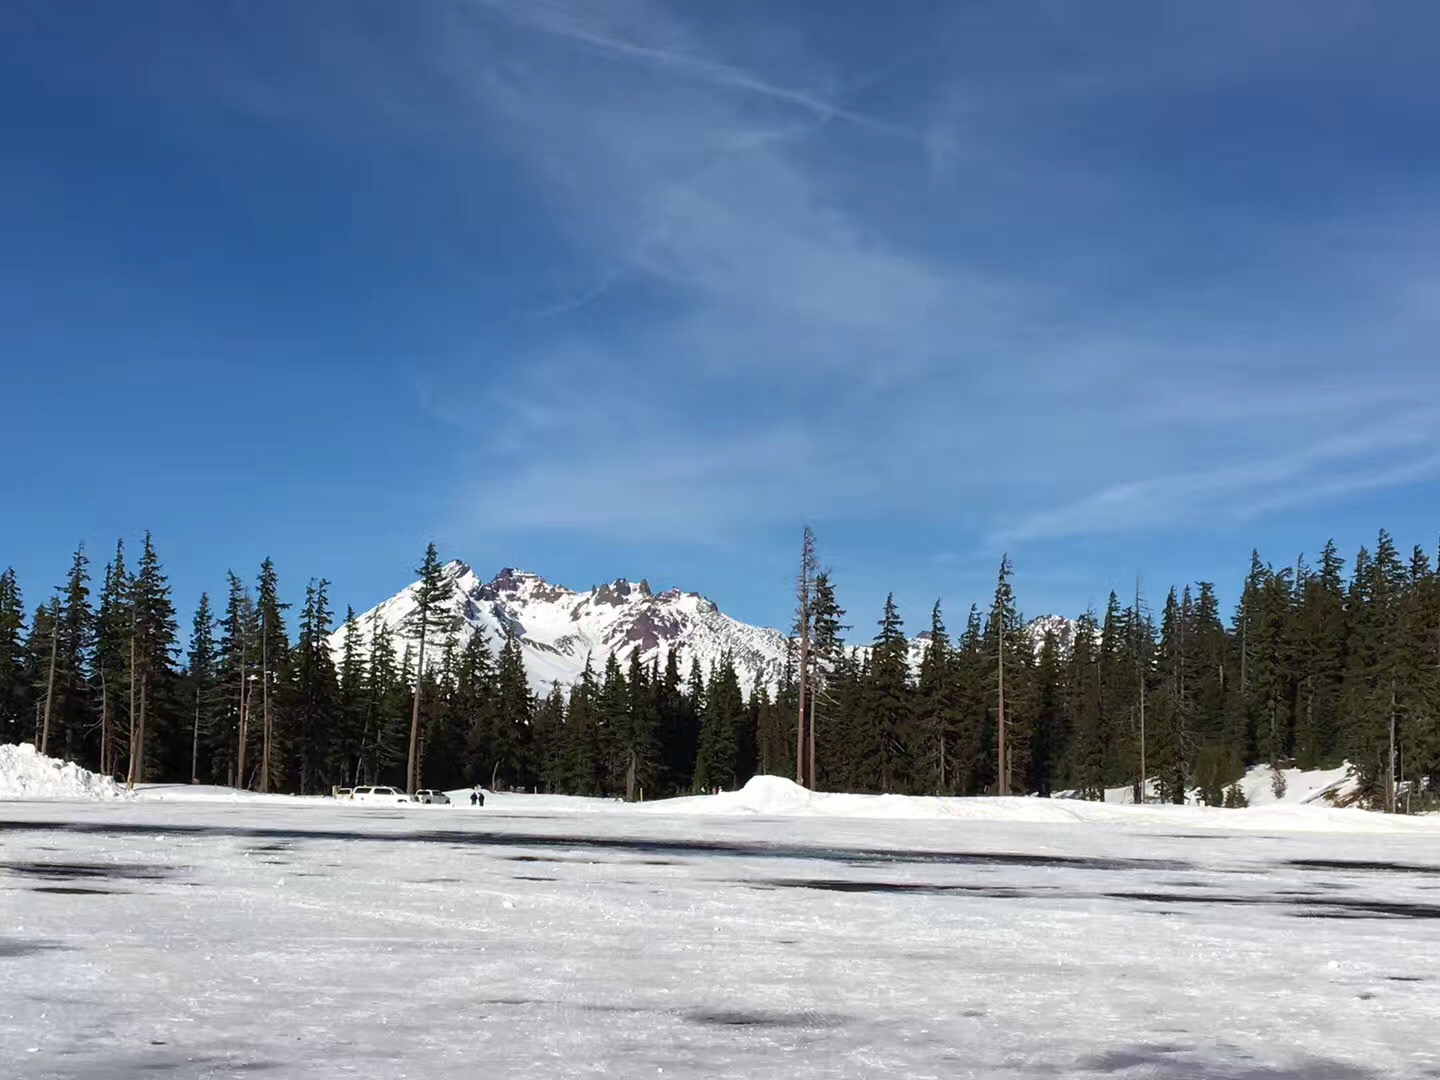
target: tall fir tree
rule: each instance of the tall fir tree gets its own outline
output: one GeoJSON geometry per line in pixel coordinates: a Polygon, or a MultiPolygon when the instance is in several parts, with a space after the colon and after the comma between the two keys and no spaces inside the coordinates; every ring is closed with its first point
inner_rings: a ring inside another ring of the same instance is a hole
{"type": "Polygon", "coordinates": [[[736,788],[747,778],[740,775],[740,728],[746,721],[748,714],[731,653],[725,652],[717,666],[706,691],[695,770],[695,786],[698,791],[728,790],[736,788]]]}
{"type": "Polygon", "coordinates": [[[291,786],[302,794],[322,792],[344,780],[344,758],[335,745],[335,721],[340,712],[340,688],[328,642],[332,621],[328,598],[328,581],[321,579],[307,584],[295,647],[289,651],[282,686],[281,702],[287,721],[289,755],[284,772],[291,786]]]}
{"type": "Polygon", "coordinates": [[[23,597],[14,568],[7,568],[0,576],[0,743],[19,742],[22,738],[30,707],[30,691],[25,678],[25,647],[26,623],[23,597]]]}
{"type": "Polygon", "coordinates": [[[1101,658],[1100,630],[1093,611],[1087,611],[1078,618],[1074,632],[1067,679],[1068,703],[1072,732],[1069,773],[1070,781],[1083,798],[1096,800],[1103,799],[1106,785],[1106,727],[1104,719],[1105,699],[1101,658]]]}
{"type": "Polygon", "coordinates": [[[266,793],[283,781],[285,773],[285,745],[287,741],[283,719],[278,714],[277,686],[289,663],[289,640],[283,613],[291,606],[279,600],[278,574],[272,560],[268,557],[262,562],[257,582],[256,605],[259,624],[258,658],[259,766],[256,774],[258,790],[266,793]]]}
{"type": "Polygon", "coordinates": [[[531,725],[535,709],[535,702],[524,664],[523,647],[518,634],[508,633],[500,652],[496,678],[495,742],[493,749],[505,783],[513,786],[532,785],[536,782],[537,770],[530,741],[531,725]]]}
{"type": "Polygon", "coordinates": [[[919,669],[916,700],[917,738],[916,767],[917,789],[930,791],[936,794],[949,794],[955,789],[958,713],[955,691],[955,659],[941,611],[941,602],[937,599],[932,609],[928,639],[919,669]]]}
{"type": "Polygon", "coordinates": [[[218,651],[215,635],[215,621],[208,594],[202,593],[193,618],[185,672],[186,698],[191,708],[191,742],[190,777],[191,783],[199,783],[202,773],[201,743],[208,747],[213,746],[213,737],[222,700],[218,680],[218,651]]]}
{"type": "Polygon", "coordinates": [[[427,547],[421,566],[417,571],[419,576],[411,619],[418,641],[418,653],[412,703],[412,712],[406,774],[406,791],[413,792],[419,788],[421,766],[420,751],[421,714],[424,676],[426,661],[425,653],[427,635],[431,628],[431,622],[444,596],[443,578],[435,544],[431,542],[427,547]]]}
{"type": "Polygon", "coordinates": [[[131,785],[146,780],[151,772],[172,775],[181,772],[178,745],[173,737],[180,711],[173,662],[176,649],[177,624],[168,581],[154,547],[150,532],[146,531],[140,560],[130,592],[135,662],[131,681],[138,694],[137,712],[133,720],[128,777],[131,785]]]}
{"type": "Polygon", "coordinates": [[[92,736],[90,671],[95,638],[95,618],[90,601],[88,560],[82,543],[73,554],[71,567],[60,593],[62,602],[57,640],[56,699],[48,752],[67,760],[80,761],[88,765],[98,765],[98,749],[92,736]]]}
{"type": "Polygon", "coordinates": [[[337,673],[339,699],[335,721],[335,753],[339,763],[338,775],[341,786],[351,786],[358,782],[359,767],[364,747],[366,686],[368,675],[368,665],[362,629],[353,608],[347,607],[343,628],[341,660],[337,673]]]}
{"type": "Polygon", "coordinates": [[[891,594],[887,596],[872,648],[870,673],[867,688],[873,731],[868,741],[873,748],[874,757],[869,775],[864,778],[871,789],[883,792],[902,792],[910,789],[914,707],[908,668],[908,643],[903,632],[903,624],[891,594]]]}
{"type": "Polygon", "coordinates": [[[222,704],[210,754],[212,772],[239,788],[247,787],[254,759],[250,728],[251,705],[258,667],[259,628],[258,615],[253,600],[241,579],[231,571],[228,575],[226,606],[221,616],[218,650],[218,690],[222,704]]]}

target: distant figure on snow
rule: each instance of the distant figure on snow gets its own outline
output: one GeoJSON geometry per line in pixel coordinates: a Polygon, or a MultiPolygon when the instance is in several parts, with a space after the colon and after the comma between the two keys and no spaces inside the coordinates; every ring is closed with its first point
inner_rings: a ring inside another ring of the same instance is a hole
{"type": "Polygon", "coordinates": [[[485,801],[483,791],[477,786],[472,790],[471,799],[472,806],[476,806],[483,807],[485,801]]]}

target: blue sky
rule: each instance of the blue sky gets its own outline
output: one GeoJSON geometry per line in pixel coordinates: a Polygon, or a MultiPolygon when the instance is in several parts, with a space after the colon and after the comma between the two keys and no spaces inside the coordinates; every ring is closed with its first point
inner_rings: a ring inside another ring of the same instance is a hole
{"type": "Polygon", "coordinates": [[[1001,551],[1013,555],[1024,610],[1077,613],[1109,592],[1207,578],[1232,598],[1252,545],[1280,564],[1334,536],[1348,555],[1385,525],[1405,547],[1440,535],[1440,327],[1438,10],[1432,3],[867,2],[460,0],[283,4],[11,0],[0,14],[0,411],[0,564],[15,564],[32,605],[60,580],[77,539],[101,565],[116,537],[153,529],[183,607],[272,554],[289,593],[327,575],[337,607],[367,607],[403,585],[429,537],[485,574],[515,564],[581,588],[621,574],[701,591],[750,622],[784,622],[801,522],[812,524],[861,638],[891,589],[914,631],[939,595],[955,623],[990,590],[1001,551]]]}

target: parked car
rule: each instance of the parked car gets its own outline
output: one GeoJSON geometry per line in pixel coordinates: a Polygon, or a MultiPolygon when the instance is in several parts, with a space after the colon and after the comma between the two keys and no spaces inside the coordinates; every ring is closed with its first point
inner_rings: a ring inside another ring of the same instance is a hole
{"type": "Polygon", "coordinates": [[[448,805],[451,801],[444,792],[432,789],[420,789],[415,794],[416,801],[427,804],[439,804],[448,805]]]}
{"type": "Polygon", "coordinates": [[[348,787],[334,787],[332,790],[332,797],[336,799],[350,799],[352,796],[352,789],[348,787]]]}
{"type": "Polygon", "coordinates": [[[351,797],[353,801],[364,802],[393,803],[407,803],[412,801],[411,797],[404,792],[389,786],[363,786],[354,788],[351,797]]]}

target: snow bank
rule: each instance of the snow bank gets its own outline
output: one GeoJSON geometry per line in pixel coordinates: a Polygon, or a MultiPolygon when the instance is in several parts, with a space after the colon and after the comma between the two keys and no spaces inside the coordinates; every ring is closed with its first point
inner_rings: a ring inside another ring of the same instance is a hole
{"type": "MultiPolygon", "coordinates": [[[[813,792],[780,777],[758,775],[737,791],[622,806],[632,812],[727,817],[746,816],[958,821],[1027,824],[1093,824],[1212,829],[1243,832],[1277,830],[1292,832],[1362,833],[1440,833],[1440,817],[1383,815],[1330,805],[1324,796],[1349,782],[1346,768],[1303,775],[1279,802],[1265,786],[1269,802],[1239,810],[1190,805],[1101,802],[1030,797],[949,797],[852,794],[813,792]]],[[[1268,766],[1251,772],[1263,775],[1263,785],[1270,784],[1268,766]]]]}
{"type": "Polygon", "coordinates": [[[1297,768],[1278,770],[1284,781],[1284,794],[1278,798],[1274,794],[1274,775],[1268,765],[1253,765],[1239,783],[1251,807],[1277,804],[1348,805],[1358,789],[1358,781],[1352,774],[1351,766],[1347,763],[1335,769],[1303,771],[1297,768]]]}
{"type": "MultiPolygon", "coordinates": [[[[1239,782],[1250,808],[1279,804],[1352,807],[1359,784],[1348,762],[1336,768],[1327,770],[1304,770],[1292,768],[1278,770],[1285,780],[1282,796],[1277,797],[1274,792],[1274,773],[1267,763],[1250,766],[1239,782]]],[[[1133,785],[1105,789],[1103,802],[1112,805],[1133,805],[1135,801],[1133,785]]],[[[1199,788],[1187,790],[1186,805],[1203,806],[1199,788]]],[[[1162,803],[1156,782],[1152,779],[1148,785],[1149,802],[1162,803]]],[[[1067,800],[1079,798],[1074,790],[1057,791],[1054,797],[1067,800]]]]}
{"type": "Polygon", "coordinates": [[[74,764],[39,754],[32,744],[22,743],[0,746],[0,799],[55,798],[86,799],[113,799],[126,798],[128,793],[111,778],[92,773],[74,764]]]}

